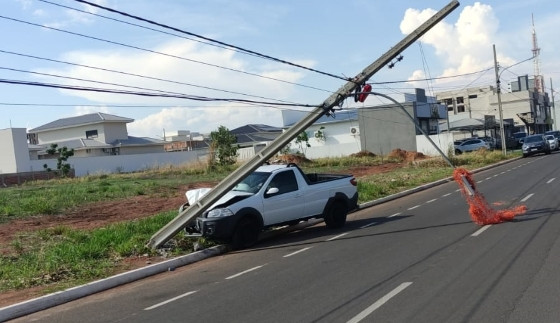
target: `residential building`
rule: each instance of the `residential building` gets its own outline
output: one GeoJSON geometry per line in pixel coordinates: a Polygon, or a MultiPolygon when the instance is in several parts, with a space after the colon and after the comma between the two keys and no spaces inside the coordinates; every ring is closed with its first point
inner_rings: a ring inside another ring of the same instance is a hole
{"type": "Polygon", "coordinates": [[[274,140],[281,134],[283,130],[282,128],[261,124],[247,124],[247,125],[236,128],[229,131],[231,134],[235,135],[239,149],[238,150],[238,161],[243,161],[251,158],[252,157],[274,140]]]}
{"type": "MultiPolygon", "coordinates": [[[[334,116],[323,116],[306,130],[309,140],[310,147],[295,141],[291,141],[291,149],[301,151],[309,158],[332,157],[347,156],[364,150],[380,155],[387,155],[393,150],[398,148],[410,151],[420,151],[417,141],[417,136],[423,136],[422,132],[416,128],[415,123],[419,125],[424,132],[430,135],[438,135],[438,123],[447,119],[447,110],[443,105],[437,104],[435,98],[426,96],[424,89],[416,89],[414,93],[399,94],[390,96],[400,104],[393,103],[334,111],[334,116]],[[401,106],[405,108],[412,118],[414,122],[403,112],[401,106]]],[[[289,127],[304,117],[308,112],[286,110],[282,112],[285,127],[289,127]]]]}
{"type": "Polygon", "coordinates": [[[430,96],[426,96],[424,89],[415,89],[415,93],[409,93],[390,96],[400,104],[393,103],[374,106],[370,106],[358,109],[359,113],[359,124],[361,132],[361,141],[363,149],[381,155],[386,155],[394,149],[398,148],[409,151],[420,151],[417,141],[417,136],[425,137],[422,132],[415,126],[418,125],[427,135],[438,135],[439,131],[438,124],[442,121],[447,119],[447,109],[442,105],[437,103],[435,98],[430,96]],[[403,107],[407,111],[407,115],[403,110],[403,107]]]}
{"type": "MultiPolygon", "coordinates": [[[[551,128],[552,123],[551,110],[551,103],[547,93],[539,93],[530,86],[529,77],[525,75],[520,77],[509,85],[511,92],[501,92],[501,103],[505,134],[508,138],[515,132],[523,131],[529,133],[543,133],[551,128]]],[[[446,106],[449,113],[449,122],[465,119],[475,119],[484,123],[484,127],[492,131],[498,138],[499,132],[499,109],[497,92],[495,86],[484,86],[436,93],[437,100],[446,106]]]]}
{"type": "Polygon", "coordinates": [[[209,146],[209,138],[207,138],[203,135],[197,132],[192,132],[188,130],[177,130],[179,131],[164,132],[164,139],[165,143],[164,147],[165,151],[171,152],[172,151],[191,151],[197,149],[207,149],[209,146]]]}
{"type": "MultiPolygon", "coordinates": [[[[56,120],[28,131],[28,139],[29,143],[43,146],[46,150],[52,144],[56,144],[60,147],[66,147],[74,150],[74,157],[87,157],[117,155],[143,154],[148,153],[163,152],[165,142],[161,140],[144,137],[138,137],[128,136],[126,124],[134,121],[133,119],[102,113],[93,113],[74,117],[64,118],[56,120]]],[[[39,154],[39,158],[48,157],[44,152],[39,154]]]]}

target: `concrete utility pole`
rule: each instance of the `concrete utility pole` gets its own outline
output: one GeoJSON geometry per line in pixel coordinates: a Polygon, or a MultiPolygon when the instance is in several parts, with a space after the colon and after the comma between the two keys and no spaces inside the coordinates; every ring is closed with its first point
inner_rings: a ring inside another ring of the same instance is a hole
{"type": "Polygon", "coordinates": [[[310,126],[323,115],[332,113],[334,108],[343,102],[349,94],[353,92],[358,86],[364,83],[379,70],[393,59],[459,6],[459,2],[454,0],[425,22],[365,69],[359,74],[326,99],[320,106],[316,108],[300,121],[278,137],[273,142],[244,164],[234,171],[194,204],[179,213],[174,219],[153,235],[148,243],[149,247],[156,248],[162,245],[197,217],[201,216],[206,209],[218,200],[244,178],[273,156],[298,135],[310,126]]]}
{"type": "Polygon", "coordinates": [[[496,81],[498,104],[499,113],[500,133],[502,149],[502,152],[505,157],[506,154],[506,142],[504,126],[503,119],[502,105],[501,98],[501,92],[499,75],[498,70],[499,70],[496,53],[495,44],[493,46],[493,50],[495,67],[496,81]]]}
{"type": "Polygon", "coordinates": [[[553,126],[553,130],[558,130],[558,126],[556,117],[556,113],[554,99],[554,92],[553,87],[552,78],[550,78],[551,95],[552,107],[553,115],[554,121],[553,119],[554,124],[553,126]]]}

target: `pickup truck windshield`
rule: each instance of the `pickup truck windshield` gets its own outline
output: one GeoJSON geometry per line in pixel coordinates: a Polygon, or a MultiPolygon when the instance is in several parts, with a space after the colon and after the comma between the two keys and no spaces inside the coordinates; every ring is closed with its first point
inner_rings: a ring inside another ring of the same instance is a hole
{"type": "Polygon", "coordinates": [[[253,172],[244,179],[233,188],[233,191],[239,191],[251,193],[255,193],[259,191],[259,190],[263,185],[271,174],[272,173],[260,172],[253,172]]]}

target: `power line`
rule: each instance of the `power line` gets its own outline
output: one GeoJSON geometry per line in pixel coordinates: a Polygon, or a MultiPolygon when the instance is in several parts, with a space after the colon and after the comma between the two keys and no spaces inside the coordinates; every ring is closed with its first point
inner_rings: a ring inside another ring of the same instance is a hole
{"type": "Polygon", "coordinates": [[[167,29],[168,29],[185,34],[218,44],[260,57],[310,71],[346,81],[351,81],[351,79],[318,70],[297,64],[277,58],[254,51],[230,44],[210,38],[190,32],[174,27],[160,23],[144,18],[103,6],[88,1],[80,0],[73,0],[82,3],[108,11],[122,15],[126,17],[141,21],[167,29]]]}
{"type": "Polygon", "coordinates": [[[332,92],[326,90],[302,84],[279,79],[245,71],[209,63],[174,55],[143,48],[136,46],[122,43],[105,39],[87,35],[62,29],[49,26],[45,26],[27,21],[0,15],[1,18],[24,24],[53,30],[81,37],[108,43],[151,53],[165,56],[195,63],[208,66],[243,74],[288,84],[331,93],[332,92]]]}
{"type": "Polygon", "coordinates": [[[31,55],[8,51],[0,49],[0,53],[4,53],[13,55],[47,61],[62,64],[80,67],[114,73],[124,75],[137,77],[147,79],[159,81],[166,82],[179,85],[184,85],[203,89],[217,91],[226,93],[258,98],[268,100],[275,100],[279,102],[290,103],[292,102],[282,100],[249,94],[233,91],[226,90],[183,82],[170,80],[154,77],[137,74],[110,69],[81,64],[42,57],[31,55]]]}
{"type": "Polygon", "coordinates": [[[212,98],[208,97],[191,95],[167,93],[141,92],[111,89],[77,86],[49,83],[24,81],[18,80],[0,79],[0,83],[43,87],[82,91],[116,94],[123,94],[148,97],[159,97],[183,99],[208,102],[230,102],[254,104],[262,104],[272,106],[295,106],[315,108],[315,105],[271,102],[256,101],[250,100],[226,98],[212,98]]]}

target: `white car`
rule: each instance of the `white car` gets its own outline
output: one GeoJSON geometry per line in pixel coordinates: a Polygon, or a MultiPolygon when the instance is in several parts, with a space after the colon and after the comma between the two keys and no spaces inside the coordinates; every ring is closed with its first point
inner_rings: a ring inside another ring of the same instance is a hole
{"type": "Polygon", "coordinates": [[[460,142],[455,142],[454,148],[456,154],[460,154],[466,152],[478,150],[483,148],[488,149],[490,149],[490,145],[485,141],[480,139],[471,138],[460,142]]]}
{"type": "Polygon", "coordinates": [[[559,144],[559,142],[557,138],[553,135],[545,135],[545,139],[548,141],[550,148],[550,150],[558,150],[560,149],[559,144]]]}

